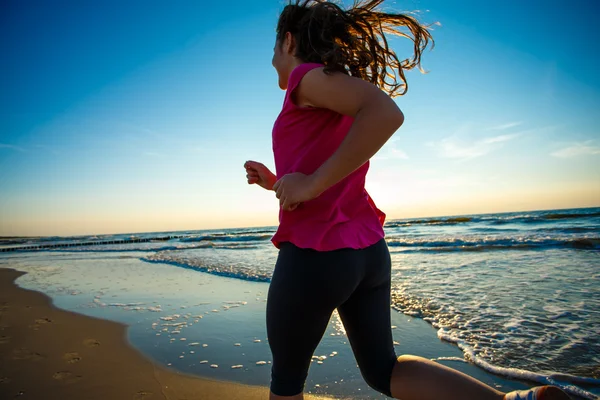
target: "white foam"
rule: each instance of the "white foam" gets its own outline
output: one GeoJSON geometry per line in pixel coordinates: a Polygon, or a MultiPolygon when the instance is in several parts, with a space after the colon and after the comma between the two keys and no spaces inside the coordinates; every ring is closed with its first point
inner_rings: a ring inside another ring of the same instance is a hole
{"type": "Polygon", "coordinates": [[[557,373],[552,373],[545,375],[522,369],[496,366],[475,355],[474,349],[468,345],[466,341],[445,333],[444,329],[439,329],[437,334],[439,338],[456,344],[463,352],[466,359],[475,365],[491,373],[510,378],[529,381],[539,383],[543,385],[554,385],[559,387],[567,393],[591,400],[598,400],[597,396],[591,393],[573,385],[575,383],[600,384],[600,380],[589,378],[585,378],[569,375],[557,373]]]}

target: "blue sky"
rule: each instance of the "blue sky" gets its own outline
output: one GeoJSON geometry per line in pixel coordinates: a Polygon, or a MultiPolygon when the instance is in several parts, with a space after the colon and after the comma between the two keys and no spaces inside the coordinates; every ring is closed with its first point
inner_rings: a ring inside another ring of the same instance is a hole
{"type": "MultiPolygon", "coordinates": [[[[7,1],[0,10],[0,235],[58,235],[202,229],[276,224],[278,204],[273,193],[245,184],[244,160],[253,159],[274,166],[269,135],[283,99],[271,61],[275,25],[284,1],[225,2],[93,1],[7,1]]],[[[421,21],[442,23],[434,28],[435,49],[423,55],[423,66],[429,73],[408,72],[409,94],[395,100],[406,115],[406,123],[374,158],[366,186],[378,205],[392,218],[592,206],[600,206],[600,79],[595,70],[600,60],[597,49],[600,31],[595,19],[600,7],[591,1],[506,1],[388,0],[383,6],[391,11],[422,10],[421,21]]],[[[411,49],[405,38],[390,41],[401,57],[411,49]]]]}

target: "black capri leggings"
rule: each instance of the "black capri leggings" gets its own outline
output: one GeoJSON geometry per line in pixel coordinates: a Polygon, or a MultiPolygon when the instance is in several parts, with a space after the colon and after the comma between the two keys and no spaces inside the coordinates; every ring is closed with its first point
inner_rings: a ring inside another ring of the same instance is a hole
{"type": "Polygon", "coordinates": [[[382,240],[366,249],[343,249],[325,252],[299,248],[288,242],[282,243],[269,290],[267,305],[267,330],[269,343],[273,357],[271,391],[279,396],[291,396],[302,393],[312,356],[325,331],[333,311],[337,308],[362,375],[370,387],[391,397],[390,382],[392,370],[396,360],[391,329],[390,310],[391,261],[386,242],[382,240]]]}

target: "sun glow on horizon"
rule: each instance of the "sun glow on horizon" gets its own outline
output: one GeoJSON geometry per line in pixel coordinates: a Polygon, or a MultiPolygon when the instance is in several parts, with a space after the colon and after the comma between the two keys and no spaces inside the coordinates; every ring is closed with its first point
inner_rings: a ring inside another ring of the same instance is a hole
{"type": "MultiPolygon", "coordinates": [[[[271,64],[274,34],[280,3],[264,0],[251,3],[234,1],[226,3],[190,3],[176,8],[157,5],[141,8],[127,1],[115,7],[83,2],[62,10],[42,1],[34,7],[11,1],[0,34],[11,39],[0,43],[7,62],[0,65],[0,103],[0,236],[72,235],[193,230],[277,225],[278,204],[273,194],[246,184],[243,163],[250,158],[273,167],[271,131],[284,97],[271,64]]],[[[422,56],[427,74],[408,71],[409,92],[395,100],[406,116],[404,125],[372,160],[366,186],[378,207],[393,219],[600,206],[600,144],[598,110],[600,106],[599,54],[589,51],[600,32],[591,3],[574,8],[565,1],[549,4],[541,14],[535,5],[508,1],[501,6],[482,3],[453,4],[440,0],[422,0],[418,8],[432,10],[424,15],[425,20],[442,22],[433,32],[437,47],[422,56]],[[581,41],[554,35],[553,28],[559,18],[567,31],[578,29],[581,41]]],[[[404,57],[411,44],[394,37],[390,42],[404,57]]]]}

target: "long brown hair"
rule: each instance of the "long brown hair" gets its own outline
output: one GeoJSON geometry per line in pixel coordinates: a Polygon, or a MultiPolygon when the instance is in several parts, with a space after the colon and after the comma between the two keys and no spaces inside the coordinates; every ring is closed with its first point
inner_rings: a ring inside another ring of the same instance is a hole
{"type": "Polygon", "coordinates": [[[277,26],[277,41],[280,46],[287,31],[294,36],[296,43],[295,56],[306,62],[321,63],[325,65],[324,73],[340,72],[366,80],[376,85],[393,97],[405,94],[408,87],[404,72],[417,67],[422,71],[420,64],[422,54],[429,44],[433,45],[433,39],[429,31],[429,26],[423,25],[413,15],[385,13],[377,10],[384,0],[354,0],[353,6],[346,10],[331,1],[321,0],[290,0],[281,13],[277,26]],[[400,61],[394,51],[389,48],[386,34],[401,36],[410,39],[413,43],[413,56],[400,61]]]}

